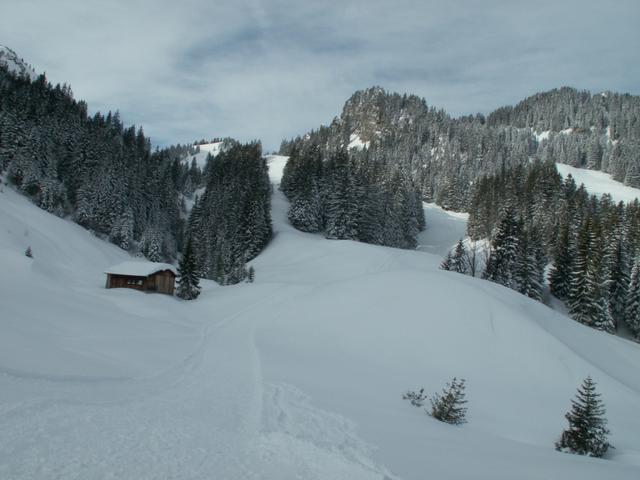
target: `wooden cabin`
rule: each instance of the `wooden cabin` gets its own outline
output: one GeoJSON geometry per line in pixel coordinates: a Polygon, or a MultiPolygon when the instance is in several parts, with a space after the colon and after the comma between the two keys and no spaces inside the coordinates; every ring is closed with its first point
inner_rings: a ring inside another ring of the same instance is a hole
{"type": "Polygon", "coordinates": [[[175,280],[177,273],[175,267],[169,264],[143,261],[127,261],[111,267],[105,271],[107,277],[106,284],[106,288],[129,288],[147,292],[161,293],[173,295],[175,287],[175,280]]]}

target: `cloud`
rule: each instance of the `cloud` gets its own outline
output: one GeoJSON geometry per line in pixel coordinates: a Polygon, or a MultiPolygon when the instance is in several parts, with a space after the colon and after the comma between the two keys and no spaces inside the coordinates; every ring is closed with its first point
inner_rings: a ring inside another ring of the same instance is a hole
{"type": "Polygon", "coordinates": [[[69,82],[78,98],[85,99],[92,110],[120,110],[123,120],[142,125],[155,143],[163,145],[216,136],[231,136],[244,140],[261,138],[267,150],[276,148],[282,138],[300,134],[323,123],[330,122],[353,91],[373,85],[424,96],[428,103],[457,114],[486,112],[542,90],[567,85],[599,91],[604,89],[640,94],[639,30],[640,4],[634,0],[615,2],[493,0],[489,1],[347,1],[303,2],[292,0],[180,1],[50,1],[4,0],[0,20],[1,42],[11,47],[56,83],[69,82]]]}

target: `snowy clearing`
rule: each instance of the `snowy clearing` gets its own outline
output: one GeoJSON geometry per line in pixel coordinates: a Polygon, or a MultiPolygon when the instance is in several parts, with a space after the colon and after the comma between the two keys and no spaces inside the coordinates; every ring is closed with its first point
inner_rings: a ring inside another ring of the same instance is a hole
{"type": "Polygon", "coordinates": [[[185,157],[184,162],[190,165],[195,158],[197,167],[201,170],[205,170],[207,158],[210,153],[214,157],[220,153],[222,145],[222,142],[213,142],[215,143],[202,144],[194,147],[199,147],[199,152],[194,155],[189,155],[185,157]]]}
{"type": "Polygon", "coordinates": [[[555,163],[559,173],[564,177],[570,174],[575,180],[577,185],[584,184],[588,192],[601,197],[604,193],[609,193],[615,202],[622,201],[626,203],[631,202],[640,197],[640,189],[629,187],[612,179],[610,175],[604,172],[573,167],[565,164],[555,163]]]}
{"type": "Polygon", "coordinates": [[[464,238],[466,234],[466,226],[469,214],[465,213],[455,212],[446,210],[434,203],[429,203],[423,202],[423,207],[427,223],[425,231],[421,232],[418,236],[418,250],[433,254],[442,257],[446,256],[450,249],[457,243],[459,239],[464,238]]]}
{"type": "MultiPolygon", "coordinates": [[[[438,269],[442,255],[463,233],[464,217],[426,205],[429,227],[420,238],[424,253],[321,238],[294,230],[286,223],[287,201],[274,186],[273,209],[275,239],[252,264],[256,270],[256,283],[221,287],[205,280],[201,297],[191,302],[123,289],[104,290],[104,269],[130,259],[126,253],[100,240],[73,223],[48,215],[6,186],[0,196],[0,286],[2,310],[0,332],[0,479],[128,478],[166,479],[473,479],[636,479],[640,474],[640,377],[640,345],[587,328],[504,287],[438,269]],[[605,403],[615,449],[607,461],[554,452],[553,443],[565,426],[564,415],[579,383],[591,373],[605,403]],[[468,379],[469,423],[459,428],[439,423],[401,399],[402,392],[424,386],[429,393],[438,392],[453,375],[468,379]],[[23,253],[31,245],[33,260],[23,253]]],[[[273,183],[279,183],[286,157],[268,157],[273,183]]]]}

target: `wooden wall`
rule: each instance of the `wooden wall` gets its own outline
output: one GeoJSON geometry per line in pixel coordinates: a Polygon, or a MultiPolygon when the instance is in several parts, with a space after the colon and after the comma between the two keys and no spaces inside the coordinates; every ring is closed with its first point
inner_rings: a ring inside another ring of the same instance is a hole
{"type": "Polygon", "coordinates": [[[170,270],[165,270],[146,277],[135,277],[123,275],[107,274],[106,288],[129,288],[149,292],[158,292],[173,295],[175,286],[175,275],[170,270]]]}

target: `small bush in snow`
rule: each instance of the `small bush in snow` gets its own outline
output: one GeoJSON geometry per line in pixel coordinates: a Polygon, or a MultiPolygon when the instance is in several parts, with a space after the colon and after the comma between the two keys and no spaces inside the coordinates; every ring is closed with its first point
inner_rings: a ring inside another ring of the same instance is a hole
{"type": "Polygon", "coordinates": [[[255,270],[253,266],[250,266],[247,272],[246,283],[253,283],[255,279],[255,270]]]}
{"type": "Polygon", "coordinates": [[[26,256],[30,258],[33,258],[33,255],[31,247],[30,246],[26,249],[25,254],[26,256]]]}
{"type": "Polygon", "coordinates": [[[457,380],[455,376],[441,394],[436,394],[430,398],[431,409],[425,411],[432,417],[443,422],[457,425],[466,423],[466,416],[467,408],[463,406],[468,402],[464,399],[465,381],[464,379],[457,380]]]}
{"type": "Polygon", "coordinates": [[[418,407],[422,407],[428,396],[424,392],[424,388],[421,388],[418,392],[410,390],[403,394],[402,399],[410,401],[411,405],[418,407]]]}

